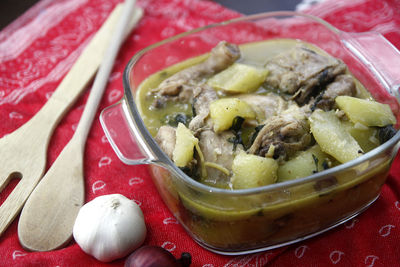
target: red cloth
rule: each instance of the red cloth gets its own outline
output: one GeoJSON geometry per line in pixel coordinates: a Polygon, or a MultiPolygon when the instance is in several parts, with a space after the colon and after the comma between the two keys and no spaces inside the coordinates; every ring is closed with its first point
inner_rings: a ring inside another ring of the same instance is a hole
{"type": "MultiPolygon", "coordinates": [[[[329,266],[400,266],[399,244],[400,232],[400,159],[396,158],[380,198],[364,213],[352,220],[322,235],[294,245],[262,253],[233,257],[216,255],[203,249],[191,239],[173,217],[160,198],[145,166],[126,166],[117,157],[106,140],[97,118],[88,137],[85,156],[85,170],[86,202],[103,194],[120,193],[139,203],[145,216],[148,232],[145,244],[162,246],[178,257],[185,250],[193,255],[193,266],[329,266]]],[[[0,136],[10,133],[26,122],[40,109],[68,71],[85,42],[101,25],[113,8],[121,0],[42,0],[0,33],[0,136]]],[[[138,26],[123,45],[98,112],[119,100],[123,94],[121,76],[125,65],[135,52],[153,43],[186,30],[235,17],[241,15],[209,1],[189,0],[139,0],[139,5],[145,9],[145,15],[138,26]]],[[[400,0],[328,0],[306,11],[325,19],[340,29],[347,31],[378,31],[400,49],[400,0]]],[[[123,266],[124,259],[105,264],[84,253],[73,240],[66,248],[50,252],[26,252],[17,241],[17,218],[0,238],[0,266],[123,266]]],[[[49,167],[71,137],[82,112],[82,108],[88,96],[86,91],[60,123],[55,131],[49,146],[47,167],[49,167]]],[[[4,201],[15,182],[1,192],[0,201],[4,201]]]]}

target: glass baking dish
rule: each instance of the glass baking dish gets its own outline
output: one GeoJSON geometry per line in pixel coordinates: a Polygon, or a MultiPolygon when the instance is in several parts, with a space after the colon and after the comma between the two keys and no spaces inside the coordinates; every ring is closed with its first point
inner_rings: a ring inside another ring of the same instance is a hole
{"type": "Polygon", "coordinates": [[[378,33],[349,33],[340,31],[321,19],[307,15],[293,12],[272,12],[243,17],[193,30],[152,45],[137,53],[129,62],[124,72],[123,81],[125,94],[122,100],[102,112],[100,119],[106,135],[119,158],[128,165],[148,164],[154,182],[165,203],[192,238],[205,248],[220,254],[233,255],[262,251],[298,242],[324,232],[358,215],[377,199],[387,176],[392,162],[398,150],[399,133],[380,146],[354,160],[327,170],[303,178],[251,189],[231,190],[215,188],[200,183],[189,177],[172,163],[156,143],[141,119],[140,107],[135,101],[138,86],[149,76],[179,62],[208,53],[219,42],[223,40],[240,45],[246,43],[279,38],[297,39],[313,44],[345,62],[353,75],[361,82],[377,101],[388,104],[399,122],[400,52],[378,33]]]}

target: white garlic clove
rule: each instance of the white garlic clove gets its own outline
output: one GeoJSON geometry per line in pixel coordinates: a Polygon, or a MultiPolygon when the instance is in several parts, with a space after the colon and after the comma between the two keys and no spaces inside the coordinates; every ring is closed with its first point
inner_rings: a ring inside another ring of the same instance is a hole
{"type": "Polygon", "coordinates": [[[84,252],[93,256],[100,261],[107,262],[124,257],[137,248],[144,242],[146,234],[146,228],[143,214],[139,206],[133,201],[120,194],[111,194],[98,197],[87,203],[80,209],[75,222],[73,230],[73,235],[75,240],[84,252]]]}

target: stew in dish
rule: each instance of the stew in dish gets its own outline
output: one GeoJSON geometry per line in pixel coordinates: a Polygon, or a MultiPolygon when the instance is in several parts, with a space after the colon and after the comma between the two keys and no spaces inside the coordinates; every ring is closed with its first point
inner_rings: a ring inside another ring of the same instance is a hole
{"type": "Polygon", "coordinates": [[[257,187],[307,176],[352,160],[380,145],[395,134],[396,119],[388,105],[376,102],[362,85],[351,74],[344,63],[312,45],[297,40],[281,39],[247,44],[239,46],[226,42],[221,42],[208,54],[174,65],[151,76],[141,84],[137,101],[143,120],[161,148],[177,166],[195,180],[211,186],[233,190],[257,187]]]}

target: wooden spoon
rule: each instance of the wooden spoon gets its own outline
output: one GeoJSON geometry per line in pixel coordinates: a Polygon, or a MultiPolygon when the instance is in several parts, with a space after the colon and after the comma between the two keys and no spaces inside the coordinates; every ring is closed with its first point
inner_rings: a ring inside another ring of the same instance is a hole
{"type": "Polygon", "coordinates": [[[135,0],[125,0],[123,11],[115,30],[114,35],[106,54],[97,74],[86,105],[74,135],[32,193],[26,203],[21,213],[18,228],[18,233],[20,242],[25,249],[36,251],[49,251],[63,246],[71,239],[73,226],[78,212],[84,201],[83,155],[87,136],[105,88],[116,57],[131,18],[133,10],[135,10],[134,16],[137,23],[142,14],[141,9],[134,8],[135,0]]]}

